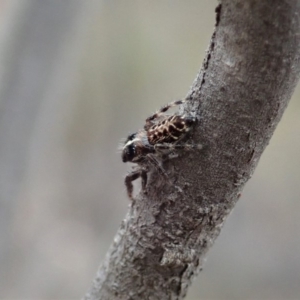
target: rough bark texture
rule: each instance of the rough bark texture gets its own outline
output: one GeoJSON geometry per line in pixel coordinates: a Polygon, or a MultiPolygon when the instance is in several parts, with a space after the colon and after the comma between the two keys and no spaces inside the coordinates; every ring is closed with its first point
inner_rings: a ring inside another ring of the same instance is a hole
{"type": "Polygon", "coordinates": [[[151,174],[147,195],[140,194],[133,203],[115,238],[114,242],[85,299],[182,299],[185,295],[193,277],[201,270],[205,255],[218,235],[225,220],[239,198],[244,185],[251,176],[280,119],[298,81],[300,69],[299,1],[293,0],[286,1],[280,0],[271,1],[263,0],[223,0],[216,10],[216,27],[203,66],[190,91],[191,103],[184,109],[197,111],[198,123],[191,137],[194,143],[200,143],[205,146],[203,150],[183,154],[180,158],[167,162],[164,166],[170,177],[183,190],[183,194],[172,186],[162,183],[160,178],[155,172],[151,174]]]}

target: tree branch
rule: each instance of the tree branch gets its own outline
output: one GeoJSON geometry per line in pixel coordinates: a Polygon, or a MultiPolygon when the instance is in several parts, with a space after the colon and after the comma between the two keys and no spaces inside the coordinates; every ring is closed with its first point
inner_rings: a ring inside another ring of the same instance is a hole
{"type": "Polygon", "coordinates": [[[204,150],[185,153],[181,158],[168,161],[164,166],[172,179],[183,191],[183,193],[163,182],[155,172],[150,176],[147,195],[140,194],[133,203],[115,238],[114,242],[85,299],[181,299],[185,296],[192,279],[202,268],[204,257],[218,235],[225,220],[237,201],[245,184],[252,174],[279,121],[297,83],[300,70],[300,18],[300,3],[295,0],[277,0],[273,1],[261,0],[223,0],[217,9],[216,25],[203,66],[189,93],[191,100],[184,109],[196,111],[198,122],[191,138],[195,144],[204,144],[204,150]]]}

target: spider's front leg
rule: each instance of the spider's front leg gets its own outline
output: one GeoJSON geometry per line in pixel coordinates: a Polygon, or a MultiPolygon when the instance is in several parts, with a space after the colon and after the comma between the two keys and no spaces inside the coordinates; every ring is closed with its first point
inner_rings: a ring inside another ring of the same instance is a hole
{"type": "Polygon", "coordinates": [[[147,179],[147,172],[143,169],[139,169],[128,174],[125,178],[125,185],[127,189],[127,193],[129,198],[132,200],[133,198],[133,186],[132,182],[140,177],[141,177],[142,185],[142,189],[144,193],[146,191],[147,179]]]}

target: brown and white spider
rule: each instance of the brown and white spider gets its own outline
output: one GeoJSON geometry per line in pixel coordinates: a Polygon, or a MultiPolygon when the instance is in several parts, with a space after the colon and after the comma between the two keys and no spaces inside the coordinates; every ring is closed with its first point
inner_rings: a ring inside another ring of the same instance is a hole
{"type": "MultiPolygon", "coordinates": [[[[141,177],[142,187],[143,191],[146,191],[147,179],[147,173],[150,171],[151,167],[155,168],[161,176],[168,180],[168,177],[161,165],[161,161],[165,159],[177,149],[191,149],[195,147],[194,145],[181,144],[179,143],[186,135],[190,131],[196,120],[196,118],[192,116],[174,114],[170,116],[166,115],[165,112],[172,107],[183,104],[186,100],[178,100],[164,106],[157,112],[146,119],[146,123],[143,129],[135,133],[129,135],[125,141],[123,146],[121,149],[123,162],[130,162],[139,164],[137,168],[126,176],[125,183],[128,195],[131,200],[133,197],[133,181],[141,177]]],[[[201,146],[196,147],[201,150],[201,146]]]]}

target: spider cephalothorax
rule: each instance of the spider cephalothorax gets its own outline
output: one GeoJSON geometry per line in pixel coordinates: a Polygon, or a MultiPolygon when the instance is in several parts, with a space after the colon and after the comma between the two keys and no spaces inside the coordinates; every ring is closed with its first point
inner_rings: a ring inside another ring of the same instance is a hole
{"type": "Polygon", "coordinates": [[[155,151],[153,145],[150,144],[147,137],[147,132],[144,130],[139,131],[139,132],[132,134],[129,135],[124,144],[122,151],[122,158],[123,162],[130,162],[139,163],[147,154],[154,153],[155,151]]]}
{"type": "MultiPolygon", "coordinates": [[[[135,170],[126,176],[125,181],[129,198],[132,198],[133,187],[132,182],[133,181],[140,177],[142,178],[142,187],[145,191],[147,180],[147,173],[151,167],[154,167],[162,176],[167,177],[161,165],[161,160],[166,158],[170,153],[177,149],[183,149],[188,145],[182,144],[179,143],[191,129],[195,121],[195,117],[176,114],[169,116],[163,114],[171,107],[184,103],[184,100],[178,100],[167,105],[162,108],[152,116],[146,119],[146,123],[143,130],[141,130],[128,136],[122,148],[122,158],[123,162],[129,162],[136,163],[140,166],[135,170]]],[[[187,147],[191,150],[191,144],[187,147]]]]}

